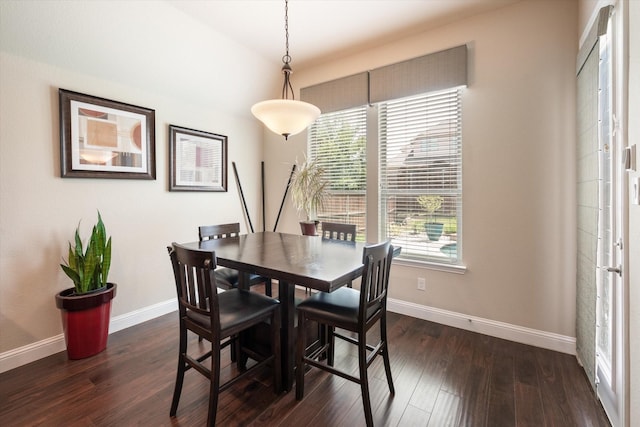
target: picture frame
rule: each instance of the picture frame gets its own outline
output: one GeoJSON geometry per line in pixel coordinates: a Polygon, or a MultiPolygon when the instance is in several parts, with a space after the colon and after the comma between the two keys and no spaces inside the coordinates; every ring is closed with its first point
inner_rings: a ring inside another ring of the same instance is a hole
{"type": "Polygon", "coordinates": [[[169,125],[170,169],[169,173],[170,179],[169,191],[194,191],[227,192],[227,148],[228,140],[227,136],[173,125],[169,125]]]}
{"type": "Polygon", "coordinates": [[[96,178],[141,179],[156,180],[155,151],[155,110],[59,88],[60,130],[60,156],[61,178],[96,178]]]}

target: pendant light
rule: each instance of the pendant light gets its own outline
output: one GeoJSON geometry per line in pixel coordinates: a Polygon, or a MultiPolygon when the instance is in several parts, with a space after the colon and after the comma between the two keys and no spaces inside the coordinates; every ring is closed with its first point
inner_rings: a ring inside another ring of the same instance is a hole
{"type": "Polygon", "coordinates": [[[282,99],[276,99],[263,101],[255,104],[251,109],[252,114],[265,124],[269,129],[275,133],[283,135],[286,141],[290,135],[294,135],[301,132],[314,122],[321,112],[319,108],[312,104],[296,100],[290,80],[292,69],[290,65],[291,59],[289,52],[288,9],[288,0],[285,0],[285,22],[286,52],[282,59],[283,63],[282,72],[284,75],[284,82],[282,92],[282,99]]]}

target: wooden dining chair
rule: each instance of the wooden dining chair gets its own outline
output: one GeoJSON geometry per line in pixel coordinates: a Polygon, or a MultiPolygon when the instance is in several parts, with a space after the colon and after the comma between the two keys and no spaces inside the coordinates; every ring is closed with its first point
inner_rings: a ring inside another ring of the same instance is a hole
{"type": "Polygon", "coordinates": [[[343,240],[348,241],[355,242],[356,236],[356,224],[350,224],[327,222],[322,222],[321,228],[322,230],[322,238],[330,240],[343,240]]]}
{"type": "MultiPolygon", "coordinates": [[[[239,236],[240,232],[240,223],[229,223],[225,224],[199,226],[199,241],[216,239],[239,236]]],[[[234,288],[238,287],[239,281],[239,272],[234,269],[223,267],[219,267],[215,273],[219,283],[225,284],[222,287],[234,288]]],[[[272,297],[272,283],[271,279],[259,275],[251,274],[249,278],[249,282],[250,286],[264,284],[265,288],[265,294],[272,297]]]]}
{"type": "Polygon", "coordinates": [[[373,421],[367,373],[367,369],[378,354],[383,358],[390,394],[395,394],[389,358],[389,345],[387,340],[386,319],[387,294],[390,268],[393,256],[393,246],[388,242],[365,247],[363,252],[364,267],[360,290],[344,287],[329,293],[320,292],[304,300],[297,306],[298,320],[298,328],[296,362],[296,400],[302,400],[304,393],[304,377],[306,365],[322,369],[331,373],[360,384],[365,415],[366,425],[373,426],[373,421]],[[359,372],[357,377],[345,371],[334,368],[335,337],[358,346],[359,372]],[[306,346],[305,326],[308,321],[314,321],[326,328],[329,337],[322,346],[314,350],[306,346]],[[367,333],[377,322],[380,328],[380,338],[375,346],[367,344],[367,333]],[[336,332],[335,327],[357,334],[355,338],[336,332]]]}
{"type": "Polygon", "coordinates": [[[267,365],[271,365],[273,372],[274,389],[277,394],[281,391],[280,321],[280,309],[278,301],[258,293],[235,288],[218,294],[215,274],[216,260],[215,253],[189,249],[174,242],[168,249],[174,273],[179,307],[179,354],[176,380],[170,412],[173,418],[176,414],[184,379],[185,372],[192,368],[209,379],[210,383],[208,416],[207,423],[210,427],[215,425],[219,394],[242,378],[267,365]],[[221,383],[220,381],[221,349],[232,344],[243,354],[258,362],[249,368],[245,366],[239,367],[239,374],[221,383]],[[271,353],[265,357],[242,345],[237,338],[241,332],[263,323],[269,324],[271,353]],[[202,351],[188,351],[188,330],[211,343],[210,350],[201,355],[202,351]],[[210,365],[202,363],[210,358],[210,365]]]}
{"type": "MultiPolygon", "coordinates": [[[[322,222],[322,239],[329,240],[339,240],[346,241],[355,242],[356,238],[356,225],[354,224],[337,223],[329,222],[322,222]]],[[[350,281],[347,285],[348,287],[352,287],[352,282],[350,281]]]]}

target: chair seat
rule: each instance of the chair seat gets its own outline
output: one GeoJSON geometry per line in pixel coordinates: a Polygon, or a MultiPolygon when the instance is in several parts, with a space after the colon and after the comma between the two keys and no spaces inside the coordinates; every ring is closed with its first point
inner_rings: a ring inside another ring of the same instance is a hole
{"type": "MultiPolygon", "coordinates": [[[[297,305],[297,310],[303,310],[309,318],[317,319],[330,324],[335,324],[347,329],[353,330],[357,328],[360,299],[360,291],[352,288],[343,287],[329,293],[319,292],[304,300],[297,305]]],[[[367,318],[376,313],[376,307],[372,307],[369,311],[367,318]]]]}
{"type": "MultiPolygon", "coordinates": [[[[223,267],[215,270],[216,279],[224,281],[225,283],[231,285],[230,287],[237,287],[239,283],[239,272],[234,269],[223,267]]],[[[250,274],[249,278],[252,285],[255,281],[257,283],[268,280],[258,275],[254,274],[250,274]]]]}
{"type": "MultiPolygon", "coordinates": [[[[274,306],[278,306],[279,301],[275,299],[267,297],[261,294],[237,289],[232,289],[218,294],[218,299],[220,318],[220,328],[222,337],[235,333],[233,331],[245,324],[264,316],[272,310],[274,306]]],[[[206,328],[210,328],[210,317],[188,310],[187,317],[194,322],[206,328]]]]}
{"type": "Polygon", "coordinates": [[[216,270],[213,274],[217,277],[216,278],[217,285],[219,289],[221,288],[226,290],[235,288],[237,285],[235,286],[230,282],[225,279],[225,277],[224,273],[219,275],[218,271],[220,270],[216,270]]]}

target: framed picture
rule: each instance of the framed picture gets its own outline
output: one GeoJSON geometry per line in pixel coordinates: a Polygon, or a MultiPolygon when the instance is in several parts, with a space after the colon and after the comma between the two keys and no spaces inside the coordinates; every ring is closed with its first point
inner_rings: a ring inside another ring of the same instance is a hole
{"type": "Polygon", "coordinates": [[[170,125],[169,129],[170,137],[170,191],[196,191],[227,192],[227,137],[222,135],[170,125]]]}
{"type": "Polygon", "coordinates": [[[155,161],[155,111],[150,109],[70,91],[59,88],[61,151],[61,177],[87,178],[156,179],[155,161]]]}

